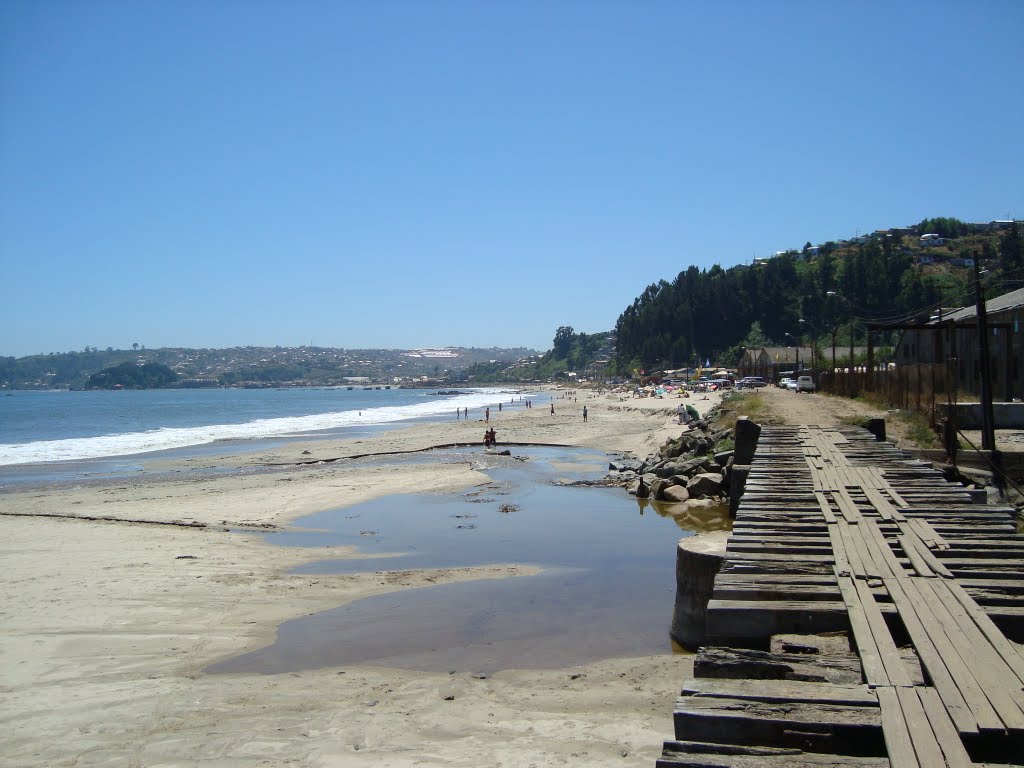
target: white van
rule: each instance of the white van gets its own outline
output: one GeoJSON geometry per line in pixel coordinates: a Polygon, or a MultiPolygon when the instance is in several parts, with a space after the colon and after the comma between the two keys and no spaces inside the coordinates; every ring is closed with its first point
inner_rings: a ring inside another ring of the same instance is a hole
{"type": "Polygon", "coordinates": [[[803,375],[798,377],[796,385],[796,392],[815,392],[815,383],[813,377],[808,375],[803,375]]]}

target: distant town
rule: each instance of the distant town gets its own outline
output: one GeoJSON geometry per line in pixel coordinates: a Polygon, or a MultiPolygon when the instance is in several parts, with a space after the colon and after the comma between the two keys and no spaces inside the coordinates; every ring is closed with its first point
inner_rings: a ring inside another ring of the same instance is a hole
{"type": "Polygon", "coordinates": [[[460,347],[405,349],[345,349],[308,346],[290,347],[240,347],[223,349],[149,348],[135,343],[129,350],[87,348],[82,351],[43,354],[18,358],[0,357],[0,389],[83,389],[96,374],[125,366],[141,367],[162,366],[173,372],[174,386],[186,387],[336,386],[366,384],[415,386],[468,380],[467,369],[480,365],[526,363],[539,357],[537,351],[526,348],[466,348],[460,347]]]}

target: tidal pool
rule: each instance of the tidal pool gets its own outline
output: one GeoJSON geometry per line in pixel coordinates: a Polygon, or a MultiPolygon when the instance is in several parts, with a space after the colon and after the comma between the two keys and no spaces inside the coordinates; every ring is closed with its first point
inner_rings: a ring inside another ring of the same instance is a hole
{"type": "Polygon", "coordinates": [[[727,508],[646,504],[615,488],[571,487],[560,483],[601,478],[607,469],[607,456],[587,449],[513,448],[514,457],[501,457],[474,449],[445,452],[443,461],[472,461],[484,468],[492,481],[459,494],[395,495],[301,519],[295,524],[306,529],[270,535],[268,540],[287,546],[355,545],[366,558],[318,561],[295,570],[304,573],[344,573],[456,567],[500,563],[536,564],[545,569],[540,575],[422,587],[373,597],[281,624],[274,645],[212,666],[206,671],[276,673],[338,665],[361,664],[433,671],[454,670],[487,673],[506,668],[558,668],[606,658],[672,652],[668,633],[675,593],[675,546],[678,538],[697,532],[729,528],[727,508]]]}

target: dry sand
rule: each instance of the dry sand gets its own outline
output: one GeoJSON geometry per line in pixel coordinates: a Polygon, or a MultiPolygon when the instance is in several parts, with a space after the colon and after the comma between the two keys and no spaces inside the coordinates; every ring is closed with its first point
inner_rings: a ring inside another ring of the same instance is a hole
{"type": "MultiPolygon", "coordinates": [[[[532,573],[515,562],[474,568],[314,576],[289,574],[291,567],[312,560],[355,555],[341,548],[301,549],[270,546],[257,534],[258,526],[286,527],[298,517],[391,493],[453,492],[488,480],[468,463],[357,467],[347,457],[482,440],[484,423],[454,421],[417,425],[360,441],[292,443],[270,452],[149,463],[168,472],[159,479],[102,482],[73,488],[57,487],[0,493],[3,587],[0,621],[0,763],[6,766],[478,766],[652,765],[665,738],[671,737],[673,698],[690,669],[689,657],[665,655],[612,660],[561,670],[505,670],[488,678],[365,667],[337,667],[279,675],[204,675],[205,666],[269,644],[281,622],[384,592],[427,584],[532,573]],[[283,463],[271,471],[196,476],[198,467],[257,467],[283,463]],[[337,462],[295,467],[293,462],[330,459],[337,462]]],[[[555,416],[540,398],[532,410],[491,413],[500,443],[531,442],[586,446],[644,456],[680,429],[671,422],[675,400],[627,400],[580,390],[577,402],[555,398],[555,416]],[[582,424],[582,405],[589,407],[589,423],[582,424]]],[[[688,400],[704,413],[718,401],[712,396],[688,400]]]]}

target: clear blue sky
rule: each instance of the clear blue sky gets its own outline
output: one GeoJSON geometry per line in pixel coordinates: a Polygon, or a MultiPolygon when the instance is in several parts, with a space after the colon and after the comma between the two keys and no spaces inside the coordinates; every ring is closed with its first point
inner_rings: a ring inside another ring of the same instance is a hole
{"type": "Polygon", "coordinates": [[[283,345],[378,347],[527,345],[546,350],[559,324],[590,332],[612,329],[620,312],[648,285],[694,264],[731,266],[779,250],[943,215],[972,221],[1024,216],[1023,2],[548,2],[345,2],[5,0],[0,12],[0,354],[17,356],[85,347],[283,345]]]}

